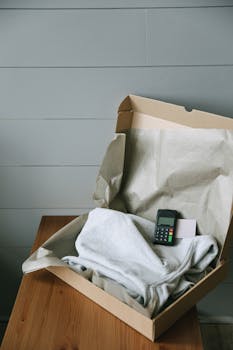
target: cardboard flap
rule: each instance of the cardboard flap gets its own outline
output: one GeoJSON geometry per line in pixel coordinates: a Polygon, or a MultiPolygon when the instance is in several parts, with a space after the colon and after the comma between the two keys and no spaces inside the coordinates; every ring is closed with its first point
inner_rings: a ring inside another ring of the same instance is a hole
{"type": "MultiPolygon", "coordinates": [[[[196,110],[188,111],[183,107],[134,95],[128,95],[119,106],[117,126],[116,130],[118,133],[123,132],[127,133],[127,129],[132,131],[136,129],[140,130],[153,129],[181,129],[186,128],[190,130],[190,128],[212,129],[224,129],[233,130],[233,119],[217,115],[196,110]]],[[[228,249],[231,235],[233,235],[233,223],[229,226],[231,216],[230,213],[230,207],[232,202],[229,197],[226,202],[222,201],[222,214],[216,213],[218,217],[218,230],[220,230],[221,215],[225,215],[224,222],[224,229],[220,232],[215,232],[215,236],[221,245],[222,249],[220,259],[226,259],[228,254],[228,249]],[[226,208],[224,211],[224,204],[226,208]]],[[[133,203],[135,199],[131,198],[129,206],[122,204],[126,198],[125,193],[116,197],[112,207],[122,211],[131,211],[134,207],[133,203]]],[[[131,156],[134,157],[133,149],[135,149],[135,143],[139,143],[136,137],[133,143],[126,145],[131,151],[131,156]]],[[[126,183],[132,190],[133,186],[124,176],[123,190],[126,183]]],[[[214,206],[208,209],[210,217],[214,218],[214,206]]],[[[232,154],[231,147],[228,147],[228,156],[232,154]]],[[[126,163],[123,172],[129,172],[126,163]]],[[[216,188],[216,199],[219,195],[217,187],[216,188]]],[[[146,189],[148,184],[145,181],[144,188],[146,189]]],[[[218,152],[219,159],[221,159],[221,154],[218,152]]],[[[136,177],[131,174],[131,179],[136,177]]],[[[230,185],[229,181],[225,188],[230,185]]],[[[212,171],[217,171],[217,167],[212,171]]],[[[214,230],[214,225],[210,225],[214,230]]],[[[120,192],[123,191],[121,186],[120,192]]],[[[223,130],[219,130],[220,134],[223,130]]],[[[130,152],[126,150],[126,154],[130,152]]],[[[213,133],[219,132],[216,130],[213,133]]],[[[202,141],[200,138],[200,145],[202,141]]],[[[135,186],[133,192],[135,191],[135,186]]]]}
{"type": "Polygon", "coordinates": [[[228,260],[229,256],[230,245],[233,240],[233,214],[232,212],[230,222],[226,236],[224,243],[222,247],[220,255],[219,260],[228,260]]]}
{"type": "MultiPolygon", "coordinates": [[[[119,132],[125,129],[127,124],[125,119],[128,119],[129,115],[131,116],[131,123],[129,122],[129,129],[135,114],[138,120],[141,113],[141,119],[142,123],[146,124],[148,122],[144,120],[149,116],[160,119],[169,122],[189,127],[196,128],[208,128],[233,129],[233,119],[193,109],[192,111],[187,111],[185,107],[147,98],[134,95],[128,95],[122,102],[118,110],[118,120],[117,124],[116,131],[119,132]],[[125,112],[130,112],[130,114],[125,114],[125,112]]],[[[136,128],[140,128],[140,124],[138,121],[136,128]]]]}

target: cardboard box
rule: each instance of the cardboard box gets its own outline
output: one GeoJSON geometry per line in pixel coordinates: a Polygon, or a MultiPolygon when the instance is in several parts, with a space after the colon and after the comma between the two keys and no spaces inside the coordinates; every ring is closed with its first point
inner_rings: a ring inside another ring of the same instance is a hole
{"type": "MultiPolygon", "coordinates": [[[[96,286],[67,267],[47,267],[48,272],[49,271],[79,291],[148,338],[153,341],[166,330],[189,309],[194,305],[221,281],[225,278],[227,270],[228,260],[228,251],[230,240],[233,236],[233,215],[221,250],[217,266],[208,274],[174,302],[167,307],[153,319],[149,319],[96,286]]],[[[132,95],[124,99],[119,108],[116,132],[119,133],[131,128],[178,128],[182,127],[205,128],[233,129],[233,119],[228,118],[196,110],[186,111],[184,107],[132,95]]],[[[79,219],[77,218],[56,233],[58,235],[65,232],[69,236],[77,232],[77,227],[80,226],[79,219]]]]}

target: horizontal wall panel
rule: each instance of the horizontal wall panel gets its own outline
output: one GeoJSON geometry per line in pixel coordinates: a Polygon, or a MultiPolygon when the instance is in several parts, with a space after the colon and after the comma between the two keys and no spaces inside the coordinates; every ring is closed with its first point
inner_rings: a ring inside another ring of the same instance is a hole
{"type": "Polygon", "coordinates": [[[63,215],[67,216],[74,215],[74,216],[89,212],[90,208],[70,208],[72,209],[66,208],[68,209],[0,209],[0,247],[8,249],[8,247],[22,246],[32,246],[38,229],[41,218],[44,215],[63,215]]]}
{"type": "Polygon", "coordinates": [[[94,165],[100,164],[108,144],[114,135],[115,125],[115,120],[90,120],[53,120],[0,120],[0,146],[1,152],[0,165],[94,165]]]}
{"type": "Polygon", "coordinates": [[[12,247],[7,249],[0,247],[0,270],[1,280],[0,297],[1,301],[0,314],[0,320],[5,320],[9,318],[15,300],[22,276],[22,269],[21,267],[23,262],[29,255],[30,247],[12,247]]]}
{"type": "Polygon", "coordinates": [[[0,167],[0,208],[73,208],[81,207],[82,208],[88,208],[93,206],[92,196],[95,186],[95,182],[98,171],[98,167],[94,166],[88,167],[0,167]]]}
{"type": "Polygon", "coordinates": [[[232,298],[233,284],[231,284],[221,283],[204,298],[198,303],[198,310],[202,315],[207,317],[209,316],[222,317],[220,316],[228,317],[226,316],[233,317],[233,300],[232,298]]]}
{"type": "Polygon", "coordinates": [[[49,69],[0,69],[0,94],[1,98],[0,111],[0,119],[7,119],[12,118],[19,119],[24,118],[28,119],[45,118],[101,118],[116,119],[117,109],[122,99],[130,93],[159,99],[227,116],[233,116],[232,92],[233,67],[162,67],[148,68],[105,68],[49,69]]]}
{"type": "Polygon", "coordinates": [[[174,0],[135,0],[82,0],[21,0],[8,0],[6,1],[0,1],[0,8],[74,8],[72,9],[79,8],[130,8],[161,7],[178,7],[183,6],[187,7],[192,6],[221,6],[232,5],[232,0],[174,0]]]}
{"type": "Polygon", "coordinates": [[[155,65],[193,65],[198,64],[202,65],[221,64],[233,64],[233,47],[232,43],[233,31],[233,8],[203,8],[205,9],[191,8],[193,9],[149,10],[148,15],[148,64],[155,65]]]}
{"type": "Polygon", "coordinates": [[[231,38],[233,34],[233,25],[231,20],[233,13],[233,8],[194,8],[148,9],[148,24],[146,29],[145,13],[143,9],[107,10],[82,10],[78,11],[70,10],[29,10],[25,11],[11,10],[0,10],[0,43],[1,47],[0,66],[109,66],[166,65],[233,64],[233,51],[231,43],[231,38]]]}
{"type": "Polygon", "coordinates": [[[8,10],[2,10],[0,13],[0,45],[1,49],[0,62],[0,66],[82,66],[93,65],[97,66],[116,65],[142,65],[146,63],[145,42],[145,16],[143,10],[86,10],[78,11],[68,10],[60,11],[30,10],[26,11],[8,10]]]}

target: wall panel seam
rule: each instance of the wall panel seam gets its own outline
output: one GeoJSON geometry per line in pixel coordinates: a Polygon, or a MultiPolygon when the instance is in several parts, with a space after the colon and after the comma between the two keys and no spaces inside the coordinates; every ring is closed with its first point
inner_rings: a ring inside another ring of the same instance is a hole
{"type": "Polygon", "coordinates": [[[167,68],[182,68],[209,67],[233,67],[233,63],[221,63],[217,64],[168,64],[146,65],[111,65],[85,66],[81,65],[75,66],[34,66],[33,65],[29,66],[0,66],[0,69],[99,69],[97,70],[104,69],[130,69],[141,68],[167,68]]]}
{"type": "Polygon", "coordinates": [[[145,15],[144,13],[145,19],[145,46],[146,62],[146,66],[148,66],[149,58],[149,38],[148,21],[148,9],[145,9],[145,15]]]}
{"type": "MultiPolygon", "coordinates": [[[[94,204],[92,208],[88,207],[69,207],[50,207],[17,207],[0,207],[0,210],[77,210],[82,210],[82,209],[86,210],[90,210],[94,208],[94,204]]],[[[66,216],[65,214],[64,216],[66,216]]]]}
{"type": "Polygon", "coordinates": [[[12,7],[6,8],[8,7],[0,7],[0,11],[6,11],[4,10],[11,11],[9,10],[18,11],[26,11],[30,10],[41,11],[89,11],[87,10],[94,11],[92,10],[96,11],[109,10],[107,11],[116,10],[134,10],[155,9],[160,9],[164,10],[177,9],[190,9],[217,8],[232,8],[233,6],[233,5],[208,5],[178,6],[158,6],[154,5],[156,6],[148,6],[142,7],[138,6],[132,7],[46,7],[21,7],[23,8],[12,7]]]}
{"type": "MultiPolygon", "coordinates": [[[[29,207],[31,208],[0,208],[0,210],[5,211],[5,210],[12,211],[10,210],[18,211],[22,211],[27,210],[25,211],[32,210],[39,210],[37,211],[44,210],[55,210],[59,209],[64,210],[74,210],[79,209],[77,210],[84,209],[93,209],[89,207],[72,207],[58,208],[50,207],[44,208],[46,207],[39,208],[35,208],[29,207]]],[[[68,215],[69,214],[64,214],[64,216],[68,215]]],[[[52,214],[53,217],[56,214],[52,214]]],[[[50,214],[47,215],[50,216],[50,214]]],[[[60,213],[59,216],[61,215],[62,216],[60,213]]]]}
{"type": "MultiPolygon", "coordinates": [[[[100,117],[100,119],[97,115],[97,117],[75,117],[66,117],[64,114],[64,117],[60,118],[54,117],[56,118],[48,117],[49,118],[45,117],[36,118],[30,119],[32,118],[13,118],[9,117],[8,119],[7,117],[1,118],[0,116],[0,121],[41,121],[66,121],[64,122],[71,121],[91,121],[112,121],[117,119],[115,118],[104,118],[100,117]]],[[[1,114],[1,110],[0,112],[1,114]]]]}
{"type": "Polygon", "coordinates": [[[49,164],[14,164],[16,165],[10,164],[0,164],[0,169],[1,167],[4,168],[69,168],[92,167],[98,168],[101,165],[99,164],[60,164],[51,164],[47,163],[49,164]]]}

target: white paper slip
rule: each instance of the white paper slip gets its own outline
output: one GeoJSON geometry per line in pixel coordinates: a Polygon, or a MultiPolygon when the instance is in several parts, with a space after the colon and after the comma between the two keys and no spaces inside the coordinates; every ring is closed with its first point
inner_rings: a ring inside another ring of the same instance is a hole
{"type": "Polygon", "coordinates": [[[196,234],[196,220],[194,219],[178,219],[177,222],[176,233],[175,237],[178,238],[183,238],[194,237],[196,234]]]}

